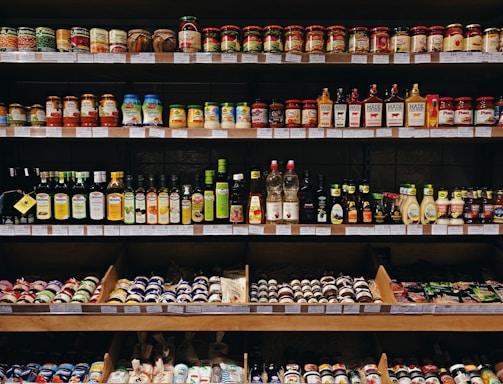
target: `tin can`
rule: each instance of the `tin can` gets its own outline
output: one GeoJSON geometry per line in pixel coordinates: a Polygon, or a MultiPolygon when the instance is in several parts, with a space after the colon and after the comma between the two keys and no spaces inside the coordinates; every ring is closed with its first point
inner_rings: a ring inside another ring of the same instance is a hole
{"type": "Polygon", "coordinates": [[[371,35],[370,36],[370,53],[385,53],[389,52],[389,41],[390,37],[389,32],[389,28],[384,26],[376,27],[370,30],[371,35]]]}
{"type": "Polygon", "coordinates": [[[98,112],[97,99],[94,94],[82,94],[80,101],[80,123],[82,127],[96,127],[98,124],[98,112]]]}
{"type": "Polygon", "coordinates": [[[77,96],[65,96],[63,100],[63,127],[75,127],[79,126],[80,122],[80,117],[79,102],[77,96]]]}
{"type": "Polygon", "coordinates": [[[185,128],[187,125],[185,106],[180,104],[172,104],[168,107],[170,108],[169,117],[169,127],[172,128],[185,128]]]}
{"type": "Polygon", "coordinates": [[[25,109],[21,104],[17,103],[11,103],[10,105],[9,103],[8,116],[8,124],[12,126],[24,126],[26,123],[26,113],[25,109]]]}
{"type": "Polygon", "coordinates": [[[70,52],[72,51],[71,36],[71,31],[67,29],[57,29],[56,32],[56,48],[58,52],[70,52]]]}
{"type": "Polygon", "coordinates": [[[117,29],[113,29],[108,32],[109,46],[109,52],[114,53],[122,53],[127,52],[127,32],[123,30],[117,29]]]}
{"type": "Polygon", "coordinates": [[[5,126],[8,124],[8,120],[7,115],[8,115],[6,106],[4,103],[0,103],[0,126],[5,126]]]}
{"type": "Polygon", "coordinates": [[[498,28],[488,28],[483,31],[482,42],[482,52],[498,52],[499,47],[499,43],[500,29],[498,28]]]}
{"type": "Polygon", "coordinates": [[[480,52],[482,49],[482,33],[480,24],[470,24],[465,27],[465,30],[463,42],[463,51],[468,52],[480,52]]]}
{"type": "Polygon", "coordinates": [[[142,126],[141,104],[140,100],[138,96],[134,94],[125,94],[121,108],[122,112],[122,125],[127,126],[142,126]]]}
{"type": "Polygon", "coordinates": [[[10,27],[0,27],[0,52],[4,52],[17,51],[17,44],[18,46],[17,38],[18,40],[17,33],[17,29],[10,27]]]}
{"type": "Polygon", "coordinates": [[[204,128],[215,129],[220,127],[220,113],[219,104],[216,102],[206,102],[204,108],[204,128]]]}
{"type": "Polygon", "coordinates": [[[118,127],[118,119],[119,115],[116,101],[114,95],[110,94],[103,94],[100,99],[99,108],[98,106],[99,120],[100,126],[105,127],[118,127]]]}
{"type": "Polygon", "coordinates": [[[142,106],[143,118],[143,125],[148,126],[163,126],[162,112],[163,110],[162,103],[158,95],[152,94],[148,94],[144,96],[144,101],[142,106]]]}
{"type": "Polygon", "coordinates": [[[18,51],[23,52],[35,52],[37,47],[35,29],[28,27],[19,27],[17,31],[17,45],[18,51]]]}
{"type": "Polygon", "coordinates": [[[390,42],[390,51],[393,53],[406,53],[410,52],[410,42],[409,27],[397,27],[392,29],[393,30],[390,42]]]}
{"type": "Polygon", "coordinates": [[[108,31],[104,29],[100,28],[93,28],[89,30],[90,36],[90,53],[109,53],[109,38],[108,31]]]}
{"type": "Polygon", "coordinates": [[[72,27],[70,33],[70,39],[72,50],[72,52],[90,52],[90,36],[88,28],[76,27],[72,27]]]}
{"type": "Polygon", "coordinates": [[[61,99],[57,96],[48,96],[46,102],[46,125],[52,127],[56,126],[57,127],[62,127],[62,114],[61,99]]]}
{"type": "Polygon", "coordinates": [[[203,109],[201,105],[189,105],[188,107],[188,111],[187,124],[188,128],[203,128],[204,126],[204,118],[203,109]]]}
{"type": "Polygon", "coordinates": [[[441,52],[443,48],[443,30],[444,30],[443,26],[431,26],[428,28],[427,45],[427,52],[433,53],[437,52],[441,52]]]}
{"type": "Polygon", "coordinates": [[[427,52],[427,26],[415,26],[410,29],[411,39],[411,44],[410,51],[413,53],[423,53],[427,52]]]}
{"type": "Polygon", "coordinates": [[[46,118],[45,111],[44,107],[40,104],[34,104],[31,106],[30,113],[30,125],[33,126],[45,126],[46,124],[46,118]]]}
{"type": "Polygon", "coordinates": [[[45,27],[38,27],[35,29],[36,37],[36,47],[38,52],[56,52],[56,37],[55,30],[51,28],[45,27]]]}
{"type": "Polygon", "coordinates": [[[251,110],[250,106],[248,102],[238,102],[236,105],[236,111],[235,109],[236,117],[236,128],[251,128],[251,110]]]}
{"type": "Polygon", "coordinates": [[[444,32],[443,47],[443,52],[449,52],[462,51],[463,47],[463,39],[464,41],[462,26],[461,24],[455,23],[456,24],[451,24],[446,27],[444,32]]]}
{"type": "Polygon", "coordinates": [[[349,30],[348,53],[365,53],[369,51],[370,44],[369,42],[368,31],[368,27],[354,27],[349,30]]]}

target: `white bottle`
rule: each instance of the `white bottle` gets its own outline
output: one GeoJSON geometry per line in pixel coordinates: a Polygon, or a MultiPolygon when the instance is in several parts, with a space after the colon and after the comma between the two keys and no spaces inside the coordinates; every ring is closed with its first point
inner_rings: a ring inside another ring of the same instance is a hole
{"type": "Polygon", "coordinates": [[[434,199],[433,198],[433,186],[430,184],[425,184],[424,189],[423,198],[421,202],[420,208],[421,224],[425,225],[426,224],[435,224],[437,220],[437,211],[434,199]]]}
{"type": "Polygon", "coordinates": [[[294,160],[289,160],[287,164],[287,170],[283,178],[283,190],[284,194],[283,203],[283,223],[288,224],[297,224],[299,221],[299,200],[298,198],[299,182],[298,176],[295,170],[294,160]]]}
{"type": "Polygon", "coordinates": [[[278,165],[277,160],[272,160],[270,166],[271,172],[267,175],[266,180],[266,188],[267,192],[266,201],[266,223],[271,224],[281,224],[283,219],[282,206],[283,206],[282,189],[283,179],[278,169],[278,165]]]}
{"type": "Polygon", "coordinates": [[[462,198],[462,191],[457,188],[453,192],[451,200],[450,198],[449,221],[449,225],[463,225],[464,223],[463,215],[464,205],[464,201],[462,198]]]}
{"type": "Polygon", "coordinates": [[[449,224],[449,209],[450,203],[448,197],[448,189],[440,188],[438,192],[438,196],[435,202],[437,214],[437,224],[445,225],[449,224]]]}
{"type": "Polygon", "coordinates": [[[407,188],[406,193],[407,197],[402,205],[402,219],[403,223],[407,225],[412,224],[420,224],[420,208],[416,198],[416,188],[414,184],[410,184],[409,188],[407,188]]]}

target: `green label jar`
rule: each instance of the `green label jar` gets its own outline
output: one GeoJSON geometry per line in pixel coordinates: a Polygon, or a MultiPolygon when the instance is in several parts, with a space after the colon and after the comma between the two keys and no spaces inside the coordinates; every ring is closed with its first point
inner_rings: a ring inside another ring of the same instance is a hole
{"type": "Polygon", "coordinates": [[[258,26],[247,26],[243,28],[243,52],[250,53],[258,53],[262,52],[263,47],[262,36],[262,28],[258,26]]]}
{"type": "Polygon", "coordinates": [[[221,26],[220,33],[220,48],[221,52],[226,53],[231,53],[238,52],[241,50],[239,37],[240,29],[238,26],[232,25],[221,26]]]}
{"type": "Polygon", "coordinates": [[[265,53],[278,53],[283,52],[283,27],[276,25],[270,25],[265,27],[264,28],[264,49],[263,47],[265,53]]]}

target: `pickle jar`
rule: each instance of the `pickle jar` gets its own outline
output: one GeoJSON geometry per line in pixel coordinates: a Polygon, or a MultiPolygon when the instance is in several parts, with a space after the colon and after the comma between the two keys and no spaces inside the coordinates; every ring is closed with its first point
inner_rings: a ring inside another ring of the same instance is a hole
{"type": "Polygon", "coordinates": [[[444,26],[430,26],[427,30],[427,52],[431,53],[440,52],[443,50],[443,42],[444,38],[443,36],[444,26]]]}
{"type": "Polygon", "coordinates": [[[500,32],[499,28],[487,28],[483,31],[482,42],[482,51],[485,52],[498,52],[499,46],[499,40],[500,32]]]}
{"type": "Polygon", "coordinates": [[[240,31],[240,27],[233,25],[225,25],[220,28],[220,48],[221,52],[225,53],[229,53],[240,52],[241,49],[240,44],[240,36],[239,38],[240,31]]]}
{"type": "Polygon", "coordinates": [[[305,52],[312,54],[323,54],[325,50],[325,41],[324,37],[325,33],[325,28],[320,25],[313,25],[306,27],[306,35],[305,52]]]}
{"type": "Polygon", "coordinates": [[[9,103],[8,114],[8,124],[12,126],[22,126],[26,125],[26,110],[21,104],[17,103],[11,103],[10,105],[9,103]]]}
{"type": "Polygon", "coordinates": [[[468,52],[480,52],[482,49],[482,33],[480,24],[470,24],[465,27],[464,37],[463,42],[463,51],[468,52]]]}
{"type": "Polygon", "coordinates": [[[285,27],[285,52],[290,53],[302,53],[304,50],[304,28],[299,25],[290,25],[285,27]]]}
{"type": "Polygon", "coordinates": [[[44,107],[40,104],[34,104],[31,106],[30,113],[30,125],[33,126],[45,126],[46,124],[46,118],[45,111],[44,107]]]}
{"type": "Polygon", "coordinates": [[[393,53],[406,53],[410,52],[410,42],[409,27],[395,27],[392,31],[392,35],[390,41],[390,51],[393,53]]]}
{"type": "Polygon", "coordinates": [[[490,96],[485,96],[479,97],[476,100],[474,123],[476,125],[494,125],[495,121],[495,116],[494,97],[490,96]]]}
{"type": "Polygon", "coordinates": [[[178,36],[178,47],[181,52],[193,53],[201,51],[201,33],[197,17],[193,16],[184,16],[179,19],[180,22],[178,36]]]}
{"type": "Polygon", "coordinates": [[[450,126],[454,125],[454,106],[452,97],[440,97],[439,100],[438,124],[440,127],[450,126]]]}
{"type": "Polygon", "coordinates": [[[413,53],[423,53],[427,52],[427,26],[415,26],[410,29],[411,38],[411,42],[410,51],[413,53]]]}
{"type": "Polygon", "coordinates": [[[152,45],[154,52],[173,52],[177,49],[176,35],[174,31],[170,29],[158,29],[154,31],[152,39],[152,45]]]}
{"type": "Polygon", "coordinates": [[[262,36],[262,28],[258,26],[247,26],[243,28],[243,44],[242,51],[246,53],[258,53],[262,52],[263,47],[262,36]]]}
{"type": "Polygon", "coordinates": [[[346,51],[346,27],[338,25],[334,25],[327,27],[326,50],[327,53],[340,53],[346,51]]]}
{"type": "Polygon", "coordinates": [[[276,25],[270,25],[265,27],[264,28],[264,37],[263,48],[265,53],[279,53],[283,52],[283,27],[276,25]]]}
{"type": "Polygon", "coordinates": [[[368,28],[360,26],[361,27],[354,27],[349,30],[349,34],[348,51],[350,53],[365,53],[369,52],[370,45],[369,43],[368,28]]]}
{"type": "Polygon", "coordinates": [[[375,27],[370,29],[370,53],[385,53],[389,52],[389,41],[390,37],[389,32],[389,28],[384,26],[375,27]]]}
{"type": "Polygon", "coordinates": [[[448,25],[445,29],[444,33],[443,46],[443,52],[449,52],[462,51],[463,47],[463,39],[464,41],[462,25],[457,23],[448,25]]]}
{"type": "Polygon", "coordinates": [[[138,52],[151,52],[151,33],[144,29],[133,29],[128,31],[127,41],[128,51],[133,53],[138,52]]]}
{"type": "Polygon", "coordinates": [[[208,53],[220,52],[220,32],[219,28],[211,27],[207,27],[202,29],[203,41],[203,52],[210,52],[208,53]]]}
{"type": "Polygon", "coordinates": [[[470,126],[473,122],[473,111],[471,102],[473,98],[469,97],[459,97],[454,99],[455,103],[454,122],[455,125],[470,126]]]}

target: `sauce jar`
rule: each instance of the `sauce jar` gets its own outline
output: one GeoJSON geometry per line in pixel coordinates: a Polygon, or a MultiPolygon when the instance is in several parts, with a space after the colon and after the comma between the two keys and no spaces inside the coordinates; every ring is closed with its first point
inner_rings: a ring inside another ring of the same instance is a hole
{"type": "Polygon", "coordinates": [[[143,119],[143,126],[163,126],[163,117],[162,119],[163,110],[162,103],[158,95],[154,94],[146,94],[142,105],[143,119]]]}
{"type": "Polygon", "coordinates": [[[66,29],[57,29],[56,32],[56,48],[58,52],[71,52],[72,50],[72,46],[70,40],[71,34],[70,30],[66,29]]]}
{"type": "Polygon", "coordinates": [[[334,25],[327,28],[327,33],[326,52],[331,53],[340,53],[346,51],[346,27],[338,25],[334,25]]]}
{"type": "Polygon", "coordinates": [[[154,31],[152,39],[152,45],[154,52],[173,52],[177,49],[176,35],[174,31],[170,29],[158,29],[154,31]]]}
{"type": "Polygon", "coordinates": [[[183,128],[187,127],[187,123],[186,116],[185,106],[181,104],[171,104],[169,107],[169,128],[183,128]]]}
{"type": "Polygon", "coordinates": [[[452,97],[440,97],[439,102],[438,125],[442,127],[445,126],[450,126],[454,125],[454,106],[452,97]]]}
{"type": "MultiPolygon", "coordinates": [[[[493,223],[498,224],[503,224],[503,189],[501,189],[496,191],[496,194],[494,202],[494,212],[493,223]]],[[[497,372],[499,378],[503,377],[503,373],[501,369],[497,372]]],[[[498,363],[497,366],[499,369],[499,365],[502,363],[498,363]]]]}
{"type": "Polygon", "coordinates": [[[443,36],[444,26],[431,26],[428,28],[427,45],[427,52],[433,53],[437,52],[441,52],[443,49],[443,36]]]}
{"type": "Polygon", "coordinates": [[[280,103],[275,100],[274,99],[270,105],[269,103],[269,127],[272,128],[282,128],[285,126],[284,119],[284,104],[280,103]]]}
{"type": "Polygon", "coordinates": [[[354,27],[349,30],[348,52],[353,53],[364,53],[369,51],[369,46],[368,27],[354,27]]]}
{"type": "Polygon", "coordinates": [[[325,50],[325,45],[324,34],[325,28],[320,25],[313,25],[306,27],[305,32],[306,30],[306,35],[305,52],[312,54],[323,54],[325,50]]]}
{"type": "Polygon", "coordinates": [[[21,52],[36,52],[36,34],[34,28],[26,27],[19,27],[17,30],[17,50],[21,52]]]}
{"type": "Polygon", "coordinates": [[[220,52],[220,29],[213,27],[207,27],[202,29],[203,41],[203,52],[220,52]]]}
{"type": "Polygon", "coordinates": [[[313,128],[317,127],[318,120],[317,117],[317,100],[303,100],[302,105],[301,126],[304,128],[313,128]]]}
{"type": "Polygon", "coordinates": [[[467,52],[480,52],[482,49],[482,33],[480,24],[470,24],[465,27],[464,37],[463,42],[463,50],[467,52]]]}
{"type": "Polygon", "coordinates": [[[225,25],[220,28],[220,48],[221,52],[226,53],[232,53],[240,51],[240,41],[239,37],[240,29],[238,26],[232,25],[225,25]]]}
{"type": "Polygon", "coordinates": [[[203,128],[204,126],[204,118],[203,109],[201,105],[190,105],[186,108],[188,109],[187,123],[187,127],[190,128],[203,128]]]}
{"type": "Polygon", "coordinates": [[[45,126],[46,124],[46,120],[45,111],[44,107],[40,104],[34,104],[31,106],[30,113],[30,125],[33,126],[45,126]]]}
{"type": "Polygon", "coordinates": [[[392,35],[390,41],[390,51],[394,53],[406,53],[410,52],[410,42],[409,27],[393,27],[392,35]]]}
{"type": "Polygon", "coordinates": [[[76,27],[72,27],[70,31],[70,40],[71,48],[72,52],[90,52],[90,34],[88,28],[76,27]]]}
{"type": "Polygon", "coordinates": [[[457,23],[447,25],[444,32],[443,47],[443,52],[449,52],[462,51],[463,47],[463,41],[464,39],[463,34],[462,25],[457,23]]]}
{"type": "Polygon", "coordinates": [[[503,124],[503,96],[499,96],[498,100],[495,103],[495,124],[499,126],[502,126],[503,124]]]}
{"type": "Polygon", "coordinates": [[[109,35],[107,29],[97,28],[91,28],[90,31],[90,53],[109,53],[109,35]]]}
{"type": "Polygon", "coordinates": [[[304,50],[304,28],[299,25],[292,25],[285,27],[285,52],[290,53],[302,53],[304,50]]]}
{"type": "Polygon", "coordinates": [[[247,26],[243,28],[243,52],[248,53],[258,53],[262,52],[263,47],[262,38],[262,28],[258,26],[247,26]]]}
{"type": "Polygon", "coordinates": [[[413,53],[423,53],[427,52],[427,30],[426,26],[415,26],[410,29],[411,39],[411,44],[410,51],[413,53]]]}
{"type": "Polygon", "coordinates": [[[287,128],[297,128],[301,127],[301,100],[291,99],[293,100],[285,100],[285,122],[287,128]]]}
{"type": "Polygon", "coordinates": [[[370,29],[370,53],[385,53],[389,52],[389,41],[390,37],[389,32],[389,28],[384,26],[375,27],[370,29]]]}
{"type": "Polygon", "coordinates": [[[9,103],[8,114],[8,124],[12,126],[22,126],[26,125],[26,111],[24,107],[20,104],[18,103],[11,103],[10,105],[9,103]]]}
{"type": "Polygon", "coordinates": [[[8,125],[8,113],[7,108],[5,104],[0,102],[0,126],[4,126],[8,125]]]}
{"type": "Polygon", "coordinates": [[[189,53],[201,51],[201,33],[199,27],[198,19],[194,16],[184,16],[179,19],[180,23],[179,27],[178,38],[179,43],[178,47],[180,51],[189,53]]]}
{"type": "Polygon", "coordinates": [[[17,36],[17,29],[10,27],[0,27],[0,52],[4,52],[17,51],[18,42],[17,41],[18,37],[17,36]]]}
{"type": "Polygon", "coordinates": [[[250,106],[248,102],[240,102],[236,104],[235,116],[236,114],[236,128],[250,128],[251,126],[251,110],[250,106]]]}
{"type": "Polygon", "coordinates": [[[144,29],[133,29],[128,31],[128,35],[127,40],[128,51],[132,53],[141,52],[151,52],[151,33],[144,29]]]}
{"type": "Polygon", "coordinates": [[[117,29],[113,29],[109,31],[109,52],[114,53],[123,53],[127,52],[127,32],[123,30],[117,29]]]}
{"type": "Polygon", "coordinates": [[[500,32],[499,28],[488,28],[483,31],[482,42],[482,52],[498,52],[499,46],[499,38],[500,32]]]}
{"type": "Polygon", "coordinates": [[[265,53],[278,53],[283,52],[283,27],[276,25],[270,25],[265,27],[264,28],[264,37],[263,48],[265,53]]]}
{"type": "Polygon", "coordinates": [[[80,101],[80,121],[81,126],[86,127],[94,127],[98,126],[98,122],[99,118],[98,113],[97,99],[95,95],[91,94],[82,94],[80,101]]]}
{"type": "Polygon", "coordinates": [[[267,104],[258,99],[252,104],[251,109],[251,128],[266,128],[268,125],[268,109],[267,104]]]}
{"type": "Polygon", "coordinates": [[[473,111],[471,102],[473,98],[469,97],[459,97],[454,99],[455,103],[454,124],[457,125],[462,125],[467,126],[472,125],[473,121],[473,111]]]}
{"type": "Polygon", "coordinates": [[[76,96],[65,96],[63,100],[63,127],[75,127],[79,126],[80,122],[80,118],[79,101],[76,96]]]}
{"type": "Polygon", "coordinates": [[[219,104],[216,102],[206,102],[204,108],[204,128],[215,129],[216,129],[220,127],[220,115],[219,104]]]}
{"type": "Polygon", "coordinates": [[[100,101],[98,109],[99,117],[99,122],[100,126],[105,127],[118,127],[118,121],[119,115],[117,105],[115,98],[113,94],[104,94],[100,97],[100,101]]]}
{"type": "Polygon", "coordinates": [[[140,100],[138,96],[134,94],[125,94],[121,108],[122,114],[122,126],[142,126],[141,104],[140,100]]]}
{"type": "Polygon", "coordinates": [[[483,97],[478,97],[476,100],[475,114],[474,123],[476,125],[493,125],[495,122],[495,116],[494,97],[490,96],[485,96],[483,97]]]}
{"type": "Polygon", "coordinates": [[[45,27],[38,27],[35,29],[36,37],[36,44],[38,52],[56,52],[56,37],[55,30],[51,28],[45,27]]]}
{"type": "Polygon", "coordinates": [[[56,96],[48,96],[46,100],[46,125],[50,127],[61,127],[63,123],[62,122],[62,108],[61,101],[60,97],[56,96]]]}
{"type": "Polygon", "coordinates": [[[221,113],[220,118],[221,124],[221,128],[232,129],[232,128],[236,128],[235,121],[235,110],[234,103],[228,102],[223,102],[220,106],[220,111],[221,113]]]}

